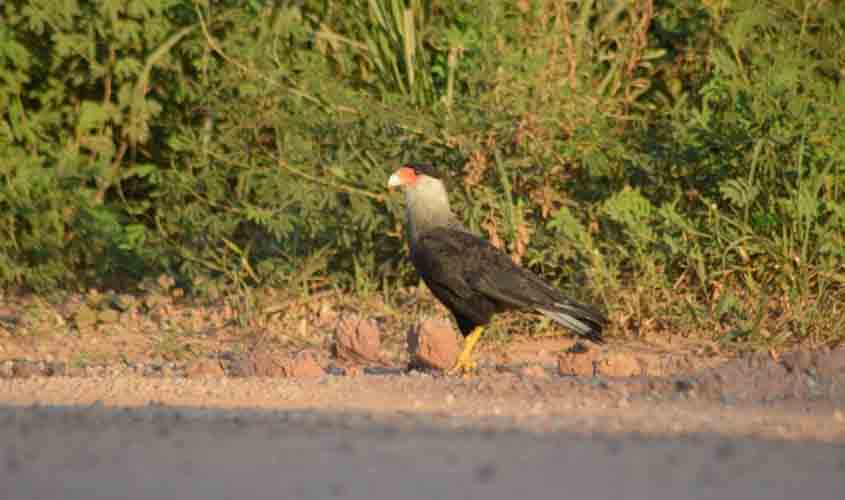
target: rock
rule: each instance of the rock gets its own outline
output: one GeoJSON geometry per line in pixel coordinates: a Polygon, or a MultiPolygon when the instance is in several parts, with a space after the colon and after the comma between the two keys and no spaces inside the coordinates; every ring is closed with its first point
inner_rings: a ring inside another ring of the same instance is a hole
{"type": "Polygon", "coordinates": [[[840,379],[845,378],[845,348],[841,347],[823,353],[818,356],[816,368],[819,376],[828,379],[840,379]]]}
{"type": "Polygon", "coordinates": [[[253,353],[250,357],[254,371],[254,376],[259,377],[268,377],[277,378],[283,376],[283,370],[281,364],[269,353],[260,352],[258,353],[253,353]]]}
{"type": "Polygon", "coordinates": [[[14,374],[14,361],[10,360],[0,362],[0,378],[12,378],[14,374]]]}
{"type": "Polygon", "coordinates": [[[571,349],[559,356],[558,361],[558,367],[560,375],[591,376],[628,377],[642,375],[651,372],[647,368],[652,367],[657,373],[662,374],[658,358],[643,358],[638,353],[624,352],[608,352],[600,350],[594,347],[585,349],[583,345],[580,349],[571,349]]]}
{"type": "Polygon", "coordinates": [[[91,377],[100,378],[104,377],[106,372],[106,366],[102,364],[95,365],[91,365],[86,367],[87,376],[91,377]]]}
{"type": "Polygon", "coordinates": [[[70,377],[74,377],[81,378],[86,377],[86,373],[85,368],[83,365],[76,363],[71,363],[66,370],[66,376],[70,377]]]}
{"type": "Polygon", "coordinates": [[[797,349],[799,350],[783,354],[780,358],[780,362],[789,373],[805,372],[815,364],[815,356],[809,351],[805,349],[797,349]]]}
{"type": "Polygon", "coordinates": [[[319,377],[325,375],[325,371],[318,362],[316,353],[309,351],[302,351],[291,358],[281,363],[281,371],[283,376],[288,377],[319,377]]]}
{"type": "Polygon", "coordinates": [[[347,316],[338,323],[333,351],[338,360],[355,363],[369,363],[373,362],[382,363],[380,329],[373,321],[363,320],[356,316],[347,316]]]}
{"type": "Polygon", "coordinates": [[[521,376],[529,378],[548,378],[548,375],[546,371],[541,365],[535,364],[530,364],[532,365],[527,365],[520,368],[519,372],[521,376]]]}
{"type": "Polygon", "coordinates": [[[46,369],[45,374],[48,376],[65,376],[67,370],[65,362],[59,361],[49,361],[46,365],[46,369]]]}
{"type": "Polygon", "coordinates": [[[584,350],[570,350],[560,355],[558,359],[558,370],[560,375],[583,376],[591,377],[597,374],[598,352],[594,349],[584,350]]]}
{"type": "Polygon", "coordinates": [[[598,372],[602,375],[616,377],[628,377],[642,374],[643,370],[641,364],[635,355],[628,353],[608,353],[600,358],[598,365],[598,372]]]}
{"type": "Polygon", "coordinates": [[[255,367],[251,360],[247,356],[239,355],[232,359],[228,366],[227,374],[232,377],[250,377],[255,375],[255,367]]]}
{"type": "MultiPolygon", "coordinates": [[[[144,365],[142,376],[146,377],[155,378],[161,378],[163,375],[163,366],[161,363],[153,362],[144,365]]],[[[85,367],[86,375],[90,375],[90,367],[85,367]]]]}
{"type": "Polygon", "coordinates": [[[14,378],[28,378],[42,375],[42,370],[37,362],[19,360],[14,365],[12,370],[14,378]]]}
{"type": "Polygon", "coordinates": [[[211,359],[200,359],[190,364],[187,368],[185,374],[187,378],[224,377],[224,372],[218,360],[211,359]]]}
{"type": "Polygon", "coordinates": [[[452,367],[456,361],[459,353],[459,349],[457,337],[451,325],[447,320],[439,319],[429,319],[410,329],[407,334],[407,344],[411,362],[411,368],[420,368],[446,370],[452,367]]]}

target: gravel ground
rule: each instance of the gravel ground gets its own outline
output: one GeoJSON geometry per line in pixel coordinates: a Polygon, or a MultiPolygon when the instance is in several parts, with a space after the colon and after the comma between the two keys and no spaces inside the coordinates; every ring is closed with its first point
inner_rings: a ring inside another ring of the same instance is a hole
{"type": "Polygon", "coordinates": [[[553,366],[484,366],[478,376],[468,379],[382,368],[342,371],[311,378],[151,375],[140,372],[93,372],[84,377],[43,376],[13,368],[11,377],[0,378],[0,478],[5,498],[366,498],[370,499],[435,498],[512,499],[516,497],[669,499],[686,498],[841,498],[845,472],[845,350],[801,351],[777,358],[755,355],[672,376],[594,377],[560,376],[553,366]]]}

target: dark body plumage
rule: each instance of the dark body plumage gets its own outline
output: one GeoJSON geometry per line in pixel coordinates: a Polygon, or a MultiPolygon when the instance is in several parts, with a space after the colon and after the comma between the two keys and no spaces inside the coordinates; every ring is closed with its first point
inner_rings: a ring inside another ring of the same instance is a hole
{"type": "Polygon", "coordinates": [[[505,254],[487,241],[473,234],[460,229],[445,227],[438,227],[417,235],[411,246],[411,259],[421,277],[432,292],[453,314],[463,335],[468,335],[475,327],[486,325],[494,314],[510,310],[538,310],[595,342],[602,342],[601,332],[607,321],[601,313],[586,305],[573,301],[532,272],[516,264],[505,254]]]}

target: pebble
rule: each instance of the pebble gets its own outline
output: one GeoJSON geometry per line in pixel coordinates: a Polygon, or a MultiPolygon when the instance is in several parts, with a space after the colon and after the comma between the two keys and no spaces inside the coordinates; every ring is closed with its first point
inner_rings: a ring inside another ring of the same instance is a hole
{"type": "Polygon", "coordinates": [[[12,378],[14,371],[14,361],[8,360],[0,363],[0,378],[12,378]]]}

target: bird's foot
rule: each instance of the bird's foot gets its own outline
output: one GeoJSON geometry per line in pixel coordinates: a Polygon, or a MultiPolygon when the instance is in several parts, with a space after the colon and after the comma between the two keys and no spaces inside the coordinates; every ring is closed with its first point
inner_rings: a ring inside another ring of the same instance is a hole
{"type": "Polygon", "coordinates": [[[458,357],[456,363],[447,373],[449,375],[458,376],[462,375],[467,376],[471,374],[477,368],[477,364],[473,361],[471,356],[474,348],[484,331],[484,326],[479,326],[474,328],[472,332],[467,337],[464,344],[464,348],[458,357]]]}
{"type": "Polygon", "coordinates": [[[472,374],[477,368],[477,363],[468,356],[461,355],[451,369],[447,370],[447,374],[451,376],[467,376],[472,374]]]}

